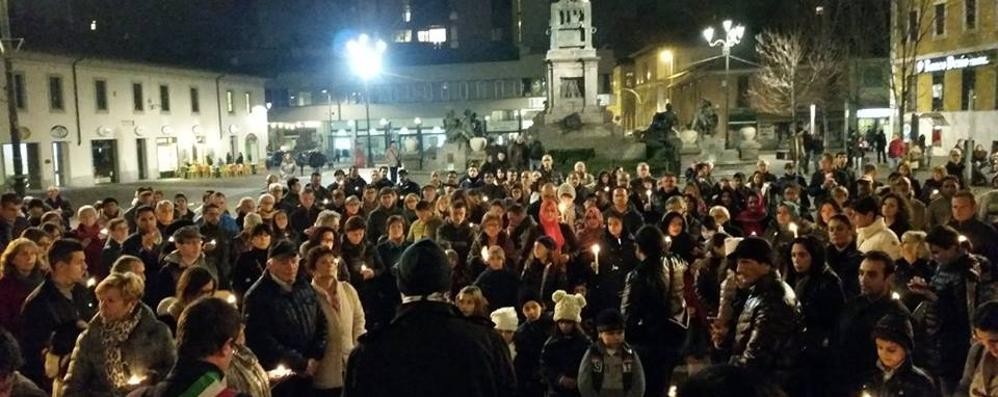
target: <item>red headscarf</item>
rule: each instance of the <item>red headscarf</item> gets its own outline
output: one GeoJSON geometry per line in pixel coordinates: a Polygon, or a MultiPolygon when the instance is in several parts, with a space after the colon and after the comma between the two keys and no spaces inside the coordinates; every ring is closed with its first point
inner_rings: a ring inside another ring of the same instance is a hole
{"type": "Polygon", "coordinates": [[[546,235],[552,238],[555,242],[555,251],[560,253],[565,241],[564,237],[562,234],[560,225],[560,221],[558,217],[551,218],[544,215],[550,212],[559,213],[558,205],[555,201],[547,199],[542,202],[539,213],[540,223],[546,235]]]}

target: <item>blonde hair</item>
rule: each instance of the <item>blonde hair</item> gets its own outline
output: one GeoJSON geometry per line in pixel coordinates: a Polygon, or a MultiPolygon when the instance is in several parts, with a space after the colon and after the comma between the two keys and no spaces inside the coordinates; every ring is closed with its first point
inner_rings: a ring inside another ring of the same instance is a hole
{"type": "Polygon", "coordinates": [[[125,301],[132,302],[139,300],[143,296],[145,282],[137,275],[128,271],[128,273],[112,273],[98,284],[95,291],[98,295],[109,289],[113,288],[118,290],[125,301]]]}
{"type": "Polygon", "coordinates": [[[85,205],[80,207],[77,211],[77,216],[78,218],[82,218],[84,213],[87,212],[92,212],[95,219],[98,215],[96,208],[90,205],[85,205]]]}
{"type": "Polygon", "coordinates": [[[496,245],[489,247],[487,251],[490,259],[494,257],[498,257],[502,259],[503,259],[504,263],[506,259],[504,250],[500,246],[496,245]]]}
{"type": "Polygon", "coordinates": [[[111,270],[112,273],[132,273],[144,278],[142,274],[137,274],[134,264],[139,263],[144,264],[140,258],[130,255],[123,255],[117,258],[112,265],[111,270]]]}
{"type": "Polygon", "coordinates": [[[911,231],[907,231],[902,235],[900,240],[901,244],[918,244],[917,255],[920,258],[928,258],[931,253],[926,241],[927,237],[927,233],[923,231],[911,231]]]}
{"type": "Polygon", "coordinates": [[[469,285],[460,290],[455,301],[460,301],[464,297],[471,299],[474,303],[474,311],[473,315],[488,318],[489,314],[489,304],[482,291],[479,287],[473,285],[469,285]]]}
{"type": "Polygon", "coordinates": [[[263,223],[262,217],[256,213],[249,213],[245,215],[243,222],[244,222],[243,229],[245,231],[252,230],[254,227],[263,223]]]}
{"type": "Polygon", "coordinates": [[[11,263],[13,257],[17,255],[25,248],[33,248],[38,250],[38,245],[33,241],[27,238],[22,237],[14,240],[9,243],[6,248],[0,256],[0,274],[6,275],[11,274],[15,271],[15,267],[11,263]]]}

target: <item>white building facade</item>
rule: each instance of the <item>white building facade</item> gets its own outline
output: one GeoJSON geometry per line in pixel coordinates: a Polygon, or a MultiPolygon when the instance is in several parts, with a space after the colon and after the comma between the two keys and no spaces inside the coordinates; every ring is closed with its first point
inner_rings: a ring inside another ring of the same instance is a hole
{"type": "MultiPolygon", "coordinates": [[[[51,185],[81,187],[104,183],[119,183],[180,177],[188,163],[205,163],[210,156],[216,165],[230,155],[234,161],[241,153],[246,164],[261,163],[265,157],[267,138],[267,110],[264,104],[264,78],[166,66],[92,58],[78,58],[31,52],[16,53],[13,63],[15,102],[22,141],[21,148],[23,169],[32,190],[51,185]]],[[[9,184],[13,171],[13,149],[9,134],[1,134],[4,182],[9,184]]],[[[8,111],[0,111],[0,131],[9,131],[8,111]]]]}

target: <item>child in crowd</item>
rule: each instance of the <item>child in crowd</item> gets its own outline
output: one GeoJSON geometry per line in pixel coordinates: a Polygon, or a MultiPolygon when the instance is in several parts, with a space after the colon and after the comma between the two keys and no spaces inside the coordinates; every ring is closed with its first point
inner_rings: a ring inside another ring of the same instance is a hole
{"type": "Polygon", "coordinates": [[[486,261],[487,267],[478,277],[474,284],[481,289],[485,297],[494,309],[505,307],[511,307],[515,305],[517,301],[517,296],[520,286],[520,281],[516,274],[506,268],[506,261],[505,254],[502,248],[498,246],[493,246],[487,249],[486,261]]]}
{"type": "Polygon", "coordinates": [[[511,307],[503,307],[492,312],[490,317],[495,326],[496,330],[506,343],[509,349],[511,359],[515,359],[517,353],[514,341],[514,335],[519,326],[519,320],[515,308],[511,307]]]}
{"type": "Polygon", "coordinates": [[[645,388],[644,373],[638,356],[625,341],[623,315],[615,309],[606,309],[597,316],[596,325],[598,332],[598,339],[588,350],[583,358],[578,377],[579,391],[583,397],[636,397],[644,395],[645,388]]]}
{"type": "Polygon", "coordinates": [[[871,375],[864,388],[863,396],[878,397],[914,396],[919,397],[938,397],[940,394],[931,377],[921,369],[913,365],[911,355],[913,348],[914,341],[912,325],[908,319],[897,315],[890,314],[885,316],[877,322],[872,333],[878,356],[877,367],[879,371],[871,375]]]}
{"type": "Polygon", "coordinates": [[[468,286],[461,289],[458,294],[455,302],[462,315],[476,322],[487,323],[491,328],[493,325],[488,318],[488,310],[489,304],[487,300],[484,296],[481,289],[475,286],[468,286]]]}
{"type": "Polygon", "coordinates": [[[544,302],[536,292],[526,291],[521,294],[520,301],[521,312],[526,321],[520,325],[514,335],[514,343],[517,348],[517,355],[513,361],[517,382],[517,395],[521,397],[543,397],[546,388],[541,376],[539,364],[542,350],[546,341],[551,337],[555,324],[549,313],[545,313],[544,302]]]}
{"type": "Polygon", "coordinates": [[[586,300],[581,294],[570,295],[563,290],[558,290],[552,296],[555,306],[553,318],[557,325],[554,335],[549,338],[542,349],[540,365],[542,374],[548,387],[548,396],[555,397],[580,397],[577,379],[580,363],[591,343],[589,339],[580,327],[582,310],[586,305],[586,300]]]}

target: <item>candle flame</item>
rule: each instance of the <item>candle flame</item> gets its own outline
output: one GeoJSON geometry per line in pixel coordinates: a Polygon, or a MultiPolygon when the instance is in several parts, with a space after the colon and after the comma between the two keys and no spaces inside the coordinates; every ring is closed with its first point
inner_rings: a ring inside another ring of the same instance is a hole
{"type": "Polygon", "coordinates": [[[229,304],[236,305],[237,303],[237,299],[235,295],[229,295],[226,299],[226,300],[229,304]]]}
{"type": "Polygon", "coordinates": [[[901,295],[897,292],[892,292],[891,297],[894,300],[899,300],[901,299],[901,295]]]}
{"type": "Polygon", "coordinates": [[[600,245],[596,244],[592,246],[592,252],[597,255],[600,253],[601,249],[600,245]]]}
{"type": "Polygon", "coordinates": [[[481,257],[482,257],[484,261],[488,262],[490,258],[489,252],[489,248],[487,247],[483,247],[481,250],[481,257]]]}
{"type": "Polygon", "coordinates": [[[86,285],[88,288],[92,288],[96,286],[97,285],[97,281],[96,278],[92,277],[87,280],[86,285]]]}
{"type": "Polygon", "coordinates": [[[964,243],[970,240],[964,235],[959,235],[958,238],[958,242],[963,243],[964,243]]]}
{"type": "Polygon", "coordinates": [[[146,377],[135,374],[134,374],[129,377],[127,381],[127,385],[132,386],[136,386],[141,384],[145,379],[145,378],[146,377]]]}

